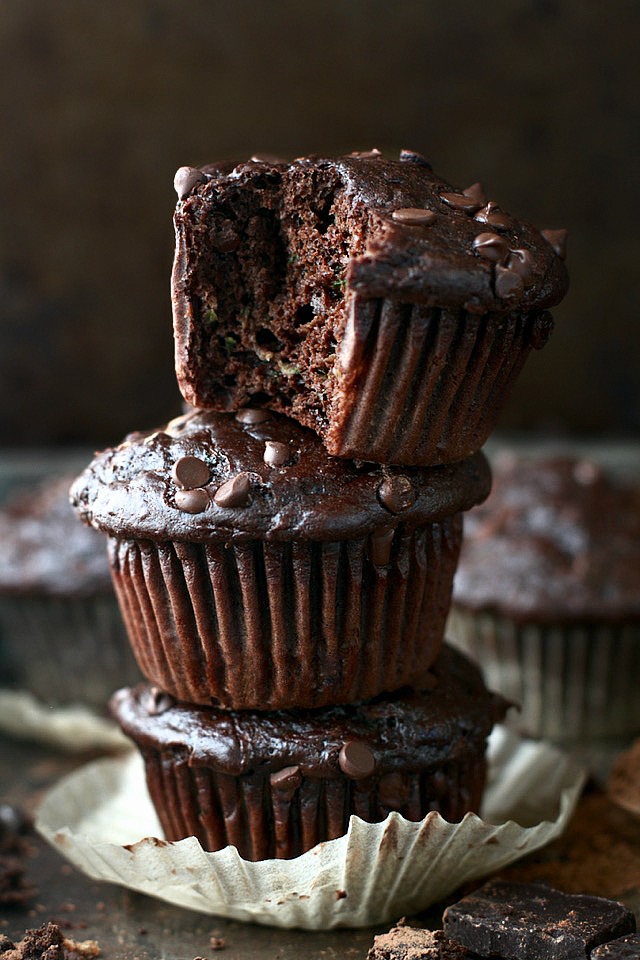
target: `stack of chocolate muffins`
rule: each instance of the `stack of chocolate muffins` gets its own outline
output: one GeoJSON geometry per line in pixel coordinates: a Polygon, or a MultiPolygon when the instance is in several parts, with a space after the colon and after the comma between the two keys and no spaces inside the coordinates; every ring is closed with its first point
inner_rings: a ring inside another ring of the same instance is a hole
{"type": "Polygon", "coordinates": [[[113,578],[132,647],[149,684],[114,694],[113,713],[144,755],[149,789],[168,840],[195,834],[208,851],[234,844],[245,859],[291,857],[346,832],[351,813],[376,822],[393,810],[414,821],[437,809],[450,821],[478,808],[484,782],[486,737],[507,704],[487,691],[475,666],[442,642],[462,533],[462,513],[488,496],[490,469],[480,451],[530,349],[543,346],[553,326],[547,308],[560,300],[568,283],[562,257],[563,231],[541,233],[501,211],[476,184],[460,192],[435,175],[424,157],[408,150],[392,161],[373,151],[337,159],[305,158],[289,163],[271,157],[177,171],[176,252],[172,284],[177,378],[190,410],[157,432],[130,434],[119,447],[101,453],[74,484],[71,498],[82,519],[107,533],[113,578]]]}

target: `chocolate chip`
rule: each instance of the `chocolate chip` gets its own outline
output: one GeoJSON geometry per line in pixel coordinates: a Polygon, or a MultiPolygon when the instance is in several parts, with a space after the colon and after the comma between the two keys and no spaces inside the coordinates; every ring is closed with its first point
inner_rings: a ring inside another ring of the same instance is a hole
{"type": "Polygon", "coordinates": [[[176,701],[171,695],[156,686],[151,686],[143,691],[141,698],[141,705],[148,714],[154,716],[158,715],[172,708],[176,701]]]}
{"type": "Polygon", "coordinates": [[[341,769],[345,775],[354,780],[366,779],[373,773],[376,765],[375,756],[367,744],[361,741],[349,740],[344,743],[340,749],[338,761],[341,769]]]}
{"type": "Polygon", "coordinates": [[[249,501],[250,491],[250,481],[247,473],[240,473],[225,482],[219,487],[214,495],[214,501],[219,507],[229,508],[242,507],[247,505],[249,501]]]}
{"type": "Polygon", "coordinates": [[[513,225],[513,219],[508,215],[499,210],[498,205],[491,201],[474,214],[474,219],[479,222],[484,223],[497,229],[507,229],[513,225]]]}
{"type": "Polygon", "coordinates": [[[440,195],[440,199],[452,207],[470,214],[474,213],[482,206],[482,202],[475,198],[468,196],[463,193],[446,192],[440,195]]]}
{"type": "Polygon", "coordinates": [[[173,464],[171,474],[176,483],[184,490],[190,490],[196,488],[203,487],[210,481],[211,475],[209,467],[204,461],[197,457],[193,456],[184,456],[173,464]]]}
{"type": "Polygon", "coordinates": [[[505,259],[509,251],[508,245],[506,240],[498,234],[491,232],[484,232],[477,235],[473,242],[473,247],[476,253],[483,257],[492,261],[499,262],[505,259]]]}
{"type": "Polygon", "coordinates": [[[250,407],[238,410],[235,416],[236,420],[246,425],[255,425],[271,419],[271,414],[268,410],[260,408],[248,408],[250,407]]]}
{"type": "Polygon", "coordinates": [[[401,149],[399,156],[400,161],[407,162],[416,163],[426,167],[430,170],[432,169],[431,163],[427,160],[425,156],[416,151],[405,149],[401,149]]]}
{"type": "Polygon", "coordinates": [[[378,498],[384,508],[393,513],[399,513],[412,507],[415,502],[416,498],[412,483],[406,476],[400,475],[386,477],[380,484],[377,491],[378,498]]]}
{"type": "Polygon", "coordinates": [[[395,528],[390,528],[383,528],[382,530],[373,532],[370,536],[369,543],[369,556],[374,565],[379,566],[385,566],[390,562],[393,541],[395,533],[395,528]]]}
{"type": "Polygon", "coordinates": [[[271,774],[270,779],[271,788],[279,790],[294,791],[298,789],[302,781],[302,774],[298,765],[292,765],[284,768],[271,774]]]}
{"type": "Polygon", "coordinates": [[[250,158],[251,162],[268,164],[272,165],[287,164],[287,160],[276,155],[265,153],[263,154],[255,154],[250,158]]]}
{"type": "Polygon", "coordinates": [[[184,512],[192,514],[196,514],[204,512],[208,507],[210,502],[209,495],[205,489],[200,488],[186,490],[178,489],[175,494],[175,501],[177,508],[184,512]]]}
{"type": "Polygon", "coordinates": [[[496,266],[495,293],[501,299],[507,299],[519,295],[524,290],[524,285],[522,277],[516,272],[505,267],[496,266]]]}
{"type": "Polygon", "coordinates": [[[480,182],[476,182],[464,190],[463,191],[463,195],[472,199],[478,202],[480,206],[486,205],[487,201],[486,194],[482,185],[480,182]]]}
{"type": "Polygon", "coordinates": [[[178,169],[174,177],[174,187],[180,201],[187,198],[195,186],[199,183],[206,182],[207,178],[199,169],[188,166],[183,166],[178,169]]]}
{"type": "Polygon", "coordinates": [[[542,235],[552,247],[560,259],[564,260],[566,259],[568,232],[566,229],[551,230],[541,230],[542,235]]]}
{"type": "Polygon", "coordinates": [[[291,459],[291,451],[289,445],[285,443],[275,441],[267,440],[265,446],[263,457],[264,463],[271,467],[281,467],[289,463],[291,459]]]}
{"type": "Polygon", "coordinates": [[[437,214],[430,210],[419,208],[402,208],[393,211],[391,215],[393,220],[404,224],[413,225],[423,225],[431,223],[437,218],[437,214]]]}
{"type": "Polygon", "coordinates": [[[523,249],[511,249],[507,264],[508,269],[513,271],[520,275],[525,280],[532,276],[533,270],[533,257],[529,250],[523,249]]]}

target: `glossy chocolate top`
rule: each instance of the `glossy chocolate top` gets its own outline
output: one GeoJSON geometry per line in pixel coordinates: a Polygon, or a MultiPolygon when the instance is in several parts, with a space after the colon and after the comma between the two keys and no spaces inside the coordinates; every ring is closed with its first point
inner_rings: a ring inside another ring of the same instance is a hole
{"type": "Polygon", "coordinates": [[[376,771],[406,771],[456,758],[457,753],[477,749],[495,722],[503,718],[508,704],[485,688],[478,668],[456,651],[446,646],[436,663],[419,685],[423,689],[399,691],[392,698],[380,697],[367,703],[303,711],[236,712],[178,703],[148,684],[115,692],[110,708],[125,732],[140,748],[175,749],[192,765],[206,765],[234,776],[262,770],[277,774],[283,782],[300,774],[331,779],[345,775],[355,780],[369,778],[376,771]]]}
{"type": "Polygon", "coordinates": [[[101,452],[72,486],[72,502],[83,520],[104,531],[122,537],[147,538],[156,541],[266,539],[338,540],[359,538],[381,528],[392,528],[401,523],[414,527],[467,509],[487,496],[490,485],[489,467],[482,453],[454,465],[429,468],[389,468],[330,457],[317,436],[291,419],[263,410],[244,409],[235,414],[194,411],[176,419],[154,434],[131,434],[119,447],[101,452]]]}
{"type": "Polygon", "coordinates": [[[36,486],[21,489],[10,496],[0,511],[0,592],[18,594],[34,593],[73,596],[112,593],[112,588],[104,539],[93,530],[84,528],[78,523],[69,503],[69,488],[73,478],[69,476],[49,478],[36,486]]]}
{"type": "Polygon", "coordinates": [[[566,457],[531,459],[505,455],[494,461],[494,485],[488,501],[465,516],[465,534],[454,586],[454,603],[469,610],[492,610],[517,620],[545,623],[586,620],[611,621],[640,618],[640,482],[634,486],[615,478],[596,462],[566,457]]]}
{"type": "Polygon", "coordinates": [[[176,223],[215,196],[223,179],[251,184],[266,175],[294,181],[311,166],[336,178],[354,209],[365,207],[370,218],[365,251],[348,262],[345,288],[367,298],[387,297],[409,303],[462,308],[478,313],[546,308],[558,303],[567,291],[568,279],[564,263],[566,230],[539,230],[503,211],[487,194],[479,182],[464,188],[455,187],[434,173],[426,159],[413,151],[402,150],[399,159],[387,159],[377,150],[337,158],[307,157],[288,162],[274,158],[254,158],[249,162],[212,164],[201,168],[182,167],[175,176],[178,199],[176,223]]]}

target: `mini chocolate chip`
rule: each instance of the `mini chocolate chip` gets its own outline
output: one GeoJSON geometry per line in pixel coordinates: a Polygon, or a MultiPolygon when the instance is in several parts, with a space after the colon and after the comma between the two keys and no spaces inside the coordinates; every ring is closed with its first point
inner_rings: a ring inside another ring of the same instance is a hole
{"type": "Polygon", "coordinates": [[[529,335],[529,341],[534,349],[542,349],[548,341],[554,328],[554,322],[551,315],[548,311],[544,311],[535,317],[529,335]]]}
{"type": "Polygon", "coordinates": [[[383,506],[392,513],[399,513],[412,507],[415,502],[416,498],[412,483],[406,476],[401,475],[387,476],[380,484],[377,491],[378,498],[383,506]]]}
{"type": "Polygon", "coordinates": [[[476,182],[464,190],[463,191],[463,195],[479,202],[480,207],[486,205],[487,201],[486,194],[482,185],[480,182],[476,182]]]}
{"type": "Polygon", "coordinates": [[[204,512],[208,507],[210,502],[209,495],[205,489],[200,488],[186,490],[178,489],[175,494],[175,501],[177,508],[183,512],[193,514],[198,514],[204,512]]]}
{"type": "Polygon", "coordinates": [[[350,740],[344,743],[340,749],[338,761],[341,769],[345,775],[354,780],[365,779],[373,774],[376,764],[375,757],[369,746],[364,741],[350,740]]]}
{"type": "Polygon", "coordinates": [[[482,206],[482,202],[475,198],[468,196],[463,193],[446,192],[440,195],[440,199],[452,207],[470,214],[474,213],[482,206]]]}
{"type": "Polygon", "coordinates": [[[437,218],[437,214],[431,210],[419,208],[402,208],[393,211],[391,215],[393,220],[408,225],[423,225],[431,223],[437,218]]]}
{"type": "Polygon", "coordinates": [[[235,415],[235,419],[241,423],[247,425],[255,425],[270,420],[272,415],[270,411],[262,408],[251,408],[250,407],[239,409],[235,415]]]}
{"type": "Polygon", "coordinates": [[[426,167],[431,170],[432,166],[425,156],[416,151],[401,148],[399,156],[400,161],[416,163],[426,167]]]}
{"type": "Polygon", "coordinates": [[[271,467],[281,467],[289,463],[291,459],[291,451],[288,444],[276,441],[266,440],[263,457],[264,463],[271,467]]]}
{"type": "Polygon", "coordinates": [[[199,169],[188,166],[183,166],[178,169],[174,177],[174,187],[180,201],[187,198],[195,186],[200,183],[206,182],[207,178],[199,169]]]}
{"type": "Polygon", "coordinates": [[[171,695],[157,686],[151,686],[143,691],[141,698],[141,705],[149,715],[156,716],[172,708],[176,701],[171,695]]]}
{"type": "Polygon", "coordinates": [[[390,562],[393,541],[395,533],[395,528],[390,528],[383,528],[382,530],[373,532],[370,536],[369,543],[369,556],[374,565],[379,566],[385,566],[390,562]]]}
{"type": "Polygon", "coordinates": [[[550,230],[541,230],[542,235],[552,247],[560,259],[565,260],[567,251],[568,230],[564,229],[550,230]]]}
{"type": "Polygon", "coordinates": [[[189,490],[206,486],[212,476],[208,465],[201,459],[197,457],[188,455],[182,457],[173,464],[171,474],[176,483],[184,490],[189,490]]]}
{"type": "Polygon", "coordinates": [[[474,214],[474,219],[479,222],[484,223],[497,229],[507,229],[513,225],[513,219],[508,215],[502,212],[496,203],[490,201],[483,207],[474,214]]]}
{"type": "Polygon", "coordinates": [[[270,774],[270,784],[273,789],[290,791],[292,792],[299,788],[302,781],[302,774],[298,765],[292,765],[270,774]]]}
{"type": "Polygon", "coordinates": [[[520,275],[525,280],[530,278],[533,272],[533,257],[529,250],[523,249],[511,249],[507,264],[508,269],[513,271],[520,275]]]}
{"type": "Polygon", "coordinates": [[[249,502],[250,490],[250,483],[249,476],[245,473],[240,473],[225,482],[219,487],[214,495],[214,501],[218,506],[226,508],[233,508],[246,506],[249,502]]]}
{"type": "Polygon", "coordinates": [[[514,271],[500,266],[496,266],[495,293],[501,299],[507,299],[519,295],[524,290],[524,285],[522,277],[514,271]]]}
{"type": "Polygon", "coordinates": [[[507,255],[509,251],[508,245],[506,240],[498,234],[491,232],[484,232],[477,235],[473,242],[473,247],[476,253],[485,258],[497,262],[501,262],[507,255]]]}

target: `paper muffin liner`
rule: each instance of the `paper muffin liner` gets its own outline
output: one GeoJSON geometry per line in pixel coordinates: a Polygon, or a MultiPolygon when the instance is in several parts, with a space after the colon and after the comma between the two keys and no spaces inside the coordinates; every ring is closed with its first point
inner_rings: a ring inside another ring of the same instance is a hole
{"type": "Polygon", "coordinates": [[[640,673],[640,624],[542,626],[535,624],[520,624],[489,613],[472,613],[454,605],[449,618],[448,635],[452,643],[481,665],[487,686],[520,705],[520,713],[513,712],[513,722],[522,733],[564,743],[627,738],[640,734],[640,701],[636,680],[640,673]]]}
{"type": "Polygon", "coordinates": [[[136,751],[115,759],[97,761],[68,776],[49,792],[38,812],[36,825],[42,835],[89,877],[116,883],[196,911],[275,926],[325,929],[385,923],[401,915],[416,913],[439,901],[462,884],[487,875],[551,841],[563,831],[573,811],[584,782],[583,772],[568,758],[547,744],[524,741],[500,726],[491,735],[489,747],[490,772],[481,817],[468,813],[460,823],[449,824],[435,811],[416,824],[393,813],[382,823],[368,824],[353,816],[346,836],[322,843],[295,860],[243,861],[232,846],[212,854],[204,852],[195,837],[172,843],[162,839],[159,823],[146,790],[142,760],[136,751]]]}
{"type": "Polygon", "coordinates": [[[47,705],[84,704],[105,714],[108,701],[114,689],[125,684],[136,684],[142,677],[133,656],[115,596],[111,594],[106,596],[72,597],[17,595],[0,597],[0,630],[5,661],[0,666],[0,684],[26,690],[47,705]]]}
{"type": "Polygon", "coordinates": [[[430,308],[382,299],[354,300],[340,353],[341,395],[349,399],[342,401],[323,439],[330,454],[380,463],[424,465],[447,463],[463,459],[480,449],[491,432],[530,351],[537,319],[526,314],[478,315],[461,310],[430,308]]]}
{"type": "Polygon", "coordinates": [[[461,543],[461,514],[415,529],[389,528],[367,538],[338,542],[319,542],[159,543],[110,538],[109,553],[114,583],[133,649],[146,678],[184,702],[238,709],[286,709],[324,706],[367,699],[409,684],[431,666],[441,649],[454,574],[461,543]]]}
{"type": "Polygon", "coordinates": [[[27,740],[45,744],[70,753],[80,753],[93,750],[120,751],[130,749],[130,740],[123,735],[115,722],[96,714],[87,705],[75,704],[53,707],[36,699],[28,691],[0,689],[0,732],[20,740],[27,740]]]}

